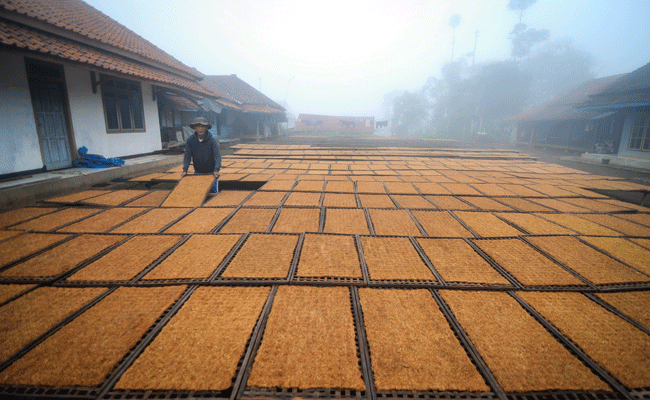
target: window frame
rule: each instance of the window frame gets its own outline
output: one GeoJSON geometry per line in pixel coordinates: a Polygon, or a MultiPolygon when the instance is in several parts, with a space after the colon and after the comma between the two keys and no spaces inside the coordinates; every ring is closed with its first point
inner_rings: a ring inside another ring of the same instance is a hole
{"type": "Polygon", "coordinates": [[[144,115],[144,106],[142,92],[142,87],[140,82],[119,78],[112,76],[100,74],[100,84],[101,94],[106,130],[108,134],[117,133],[141,133],[146,132],[146,123],[144,115]],[[116,129],[109,126],[109,108],[111,106],[115,107],[114,113],[110,115],[115,117],[118,128],[116,129]],[[126,129],[124,127],[125,120],[123,114],[125,104],[128,108],[128,121],[131,126],[126,129]],[[139,108],[142,128],[136,128],[136,113],[139,106],[139,108]],[[112,96],[113,98],[113,104],[108,104],[106,98],[112,96]],[[119,102],[126,100],[127,104],[119,102]]]}

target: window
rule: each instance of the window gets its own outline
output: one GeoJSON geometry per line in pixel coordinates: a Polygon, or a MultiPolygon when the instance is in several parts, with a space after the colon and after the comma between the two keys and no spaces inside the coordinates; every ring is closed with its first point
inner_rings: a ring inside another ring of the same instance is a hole
{"type": "Polygon", "coordinates": [[[630,138],[629,149],[634,150],[650,151],[650,108],[642,108],[634,111],[633,116],[633,123],[630,138]]]}
{"type": "Polygon", "coordinates": [[[101,90],[107,128],[108,132],[123,132],[144,131],[144,125],[142,99],[140,83],[136,82],[120,79],[100,74],[101,90]]]}

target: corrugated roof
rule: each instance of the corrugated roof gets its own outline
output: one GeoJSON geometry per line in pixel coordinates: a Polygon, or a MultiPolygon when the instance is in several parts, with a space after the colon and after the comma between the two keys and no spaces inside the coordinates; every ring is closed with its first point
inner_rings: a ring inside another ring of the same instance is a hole
{"type": "MultiPolygon", "coordinates": [[[[281,112],[287,111],[284,108],[233,74],[234,75],[209,75],[204,77],[201,84],[226,99],[238,104],[242,111],[248,111],[240,106],[245,105],[250,106],[254,105],[259,106],[264,106],[268,109],[276,110],[267,112],[281,112]]],[[[268,111],[251,111],[254,112],[266,112],[268,111]]]]}
{"type": "Polygon", "coordinates": [[[172,73],[96,49],[90,46],[38,31],[7,21],[0,21],[0,44],[4,46],[27,50],[93,66],[110,72],[114,72],[139,78],[160,84],[165,84],[185,89],[193,93],[211,97],[217,96],[215,93],[193,81],[172,73]]]}
{"type": "Polygon", "coordinates": [[[169,68],[169,72],[173,70],[199,78],[203,76],[199,71],[182,63],[119,23],[81,0],[0,0],[0,9],[6,18],[20,18],[20,22],[35,27],[34,23],[39,22],[38,28],[51,33],[55,33],[59,36],[66,35],[69,39],[88,40],[96,43],[98,47],[103,48],[107,45],[145,59],[169,68]]]}
{"type": "Polygon", "coordinates": [[[572,111],[579,105],[588,100],[590,96],[601,92],[626,75],[624,74],[596,79],[593,79],[570,89],[562,93],[553,99],[545,103],[522,112],[505,120],[510,121],[535,121],[554,120],[558,121],[563,120],[579,120],[591,118],[599,113],[595,111],[572,111]]]}

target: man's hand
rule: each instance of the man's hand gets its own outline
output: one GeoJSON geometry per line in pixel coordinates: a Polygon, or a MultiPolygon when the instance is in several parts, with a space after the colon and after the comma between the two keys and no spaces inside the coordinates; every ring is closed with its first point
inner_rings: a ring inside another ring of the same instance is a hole
{"type": "Polygon", "coordinates": [[[218,179],[220,177],[220,173],[217,171],[214,172],[214,177],[218,179]]]}
{"type": "Polygon", "coordinates": [[[185,171],[184,170],[181,174],[181,179],[187,175],[187,172],[185,171]]]}

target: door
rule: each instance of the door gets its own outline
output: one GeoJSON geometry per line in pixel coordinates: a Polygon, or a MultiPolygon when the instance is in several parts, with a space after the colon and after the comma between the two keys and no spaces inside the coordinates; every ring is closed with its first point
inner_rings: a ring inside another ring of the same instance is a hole
{"type": "Polygon", "coordinates": [[[65,88],[62,69],[58,66],[35,61],[26,60],[27,72],[39,139],[43,160],[47,170],[61,169],[72,165],[71,150],[67,116],[65,88]]]}

